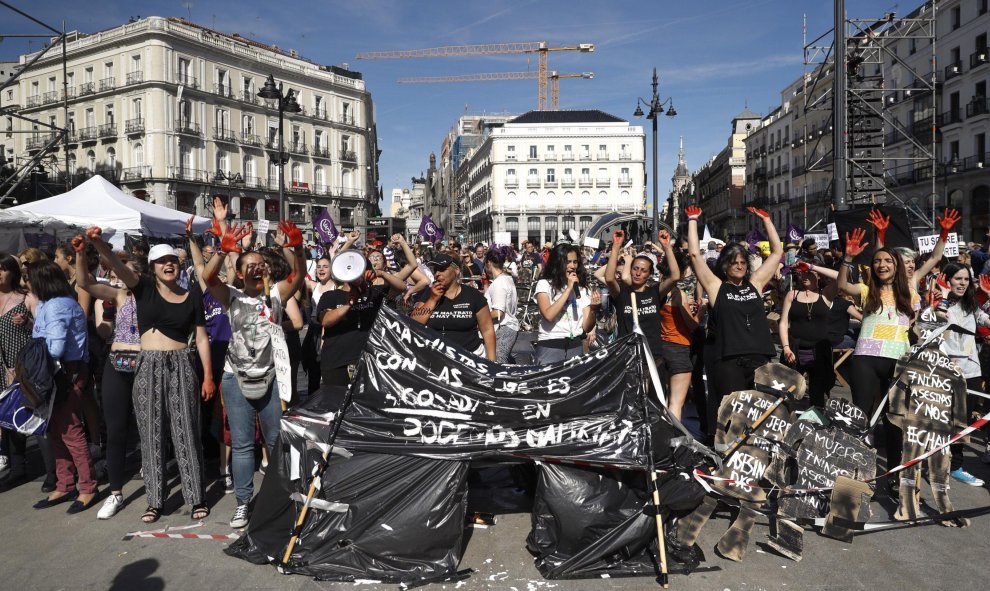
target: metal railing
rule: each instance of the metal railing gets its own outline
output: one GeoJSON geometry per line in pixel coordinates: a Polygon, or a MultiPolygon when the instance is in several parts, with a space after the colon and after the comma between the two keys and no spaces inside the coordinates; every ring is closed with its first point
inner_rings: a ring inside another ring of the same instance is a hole
{"type": "Polygon", "coordinates": [[[341,150],[339,154],[339,159],[345,162],[356,163],[357,159],[356,153],[353,151],[345,150],[341,150]]]}
{"type": "Polygon", "coordinates": [[[232,87],[218,83],[214,84],[214,93],[219,96],[226,98],[234,98],[232,87]]]}
{"type": "Polygon", "coordinates": [[[944,72],[944,78],[946,81],[963,73],[963,65],[961,60],[949,64],[945,67],[944,72]]]}
{"type": "Polygon", "coordinates": [[[121,171],[121,180],[127,182],[125,181],[139,180],[147,178],[152,178],[151,166],[137,166],[125,168],[121,171]]]}
{"type": "Polygon", "coordinates": [[[597,178],[594,185],[598,188],[606,188],[611,187],[611,178],[597,178]]]}
{"type": "Polygon", "coordinates": [[[141,117],[130,119],[125,121],[125,134],[143,133],[145,128],[145,123],[141,117]]]}
{"type": "Polygon", "coordinates": [[[205,171],[182,167],[169,167],[168,172],[169,178],[186,181],[197,182],[208,182],[209,174],[205,171]]]}
{"type": "Polygon", "coordinates": [[[58,91],[50,91],[43,94],[41,100],[43,104],[48,104],[56,102],[58,99],[58,91]]]}
{"type": "Polygon", "coordinates": [[[354,126],[355,122],[353,115],[342,115],[338,115],[337,122],[342,124],[354,126]]]}
{"type": "Polygon", "coordinates": [[[977,97],[966,105],[966,117],[969,118],[981,115],[986,115],[990,110],[990,100],[986,97],[977,97]]]}
{"type": "Polygon", "coordinates": [[[115,123],[106,123],[98,127],[98,137],[103,138],[116,137],[117,133],[117,127],[115,123]]]}
{"type": "Polygon", "coordinates": [[[115,77],[109,77],[100,80],[99,84],[99,88],[101,92],[106,91],[115,90],[115,77]]]}
{"type": "Polygon", "coordinates": [[[226,128],[219,128],[215,127],[213,130],[213,136],[214,140],[232,143],[236,141],[235,133],[231,130],[226,128]]]}
{"type": "Polygon", "coordinates": [[[78,94],[80,96],[84,96],[90,94],[96,93],[95,82],[85,82],[87,83],[80,84],[78,94]]]}
{"type": "Polygon", "coordinates": [[[199,124],[182,118],[175,120],[175,121],[173,130],[177,133],[192,135],[201,135],[201,129],[199,124]]]}
{"type": "Polygon", "coordinates": [[[97,138],[97,126],[91,126],[80,129],[78,135],[80,141],[95,141],[97,138]]]}
{"type": "Polygon", "coordinates": [[[248,145],[255,146],[262,146],[262,137],[254,133],[242,132],[240,138],[241,143],[248,145]]]}
{"type": "Polygon", "coordinates": [[[196,89],[199,87],[197,78],[196,78],[187,74],[178,73],[175,77],[175,83],[182,86],[194,89],[196,89]]]}
{"type": "Polygon", "coordinates": [[[287,150],[291,153],[302,155],[307,155],[309,152],[307,145],[303,143],[299,142],[300,143],[289,143],[287,150]]]}
{"type": "Polygon", "coordinates": [[[255,93],[250,91],[251,90],[243,89],[241,91],[240,100],[248,103],[257,105],[259,100],[255,93]]]}
{"type": "Polygon", "coordinates": [[[312,156],[321,158],[328,159],[330,158],[330,152],[328,147],[317,144],[312,147],[312,156]]]}
{"type": "Polygon", "coordinates": [[[143,82],[143,71],[137,70],[139,71],[133,71],[128,73],[125,78],[125,85],[131,85],[138,84],[143,82]]]}
{"type": "Polygon", "coordinates": [[[990,62],[990,48],[983,48],[970,55],[970,68],[972,69],[990,62]]]}
{"type": "Polygon", "coordinates": [[[520,186],[517,180],[510,180],[506,179],[504,182],[504,187],[508,189],[516,189],[520,186]]]}

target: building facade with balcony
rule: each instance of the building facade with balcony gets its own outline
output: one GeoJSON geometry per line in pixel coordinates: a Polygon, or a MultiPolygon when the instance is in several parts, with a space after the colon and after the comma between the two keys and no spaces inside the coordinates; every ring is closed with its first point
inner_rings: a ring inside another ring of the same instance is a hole
{"type": "MultiPolygon", "coordinates": [[[[212,194],[230,196],[232,213],[241,221],[278,218],[278,106],[256,96],[269,75],[295,93],[302,112],[285,114],[284,131],[284,181],[288,218],[305,223],[326,207],[342,229],[361,228],[378,200],[377,142],[371,97],[360,74],[340,67],[319,65],[288,52],[234,35],[227,35],[175,18],[149,17],[91,35],[71,34],[67,50],[68,112],[64,109],[61,59],[56,51],[35,64],[20,78],[21,114],[68,130],[68,142],[56,145],[52,165],[57,175],[72,174],[80,180],[100,173],[138,198],[190,213],[206,214],[212,194]]],[[[29,129],[15,138],[17,155],[29,156],[44,148],[51,134],[43,129],[29,129]]],[[[22,65],[33,56],[21,56],[22,65]]]]}
{"type": "Polygon", "coordinates": [[[745,140],[748,134],[759,127],[762,116],[747,109],[735,116],[731,123],[731,131],[725,147],[692,175],[692,181],[696,192],[697,202],[704,212],[704,223],[708,226],[713,237],[728,240],[742,239],[750,227],[744,207],[747,166],[746,161],[746,145],[745,140]]]}
{"type": "MultiPolygon", "coordinates": [[[[885,108],[909,133],[901,133],[890,124],[885,125],[885,150],[890,157],[885,163],[886,177],[896,184],[898,194],[916,204],[923,212],[940,211],[946,206],[958,209],[962,214],[960,232],[966,241],[983,242],[990,223],[990,151],[986,140],[990,132],[990,97],[987,86],[990,79],[990,12],[987,0],[944,0],[937,3],[935,17],[935,72],[931,71],[932,47],[912,39],[891,39],[889,49],[897,58],[889,57],[884,64],[884,78],[891,81],[889,87],[907,89],[885,94],[885,108]],[[931,129],[935,129],[935,162],[911,162],[921,151],[922,146],[930,150],[931,129]],[[913,78],[915,73],[935,83],[935,92],[922,92],[922,82],[913,78]]],[[[916,9],[910,17],[931,9],[927,4],[916,9]]]]}
{"type": "Polygon", "coordinates": [[[609,212],[645,213],[645,137],[642,127],[597,110],[531,111],[492,129],[484,141],[463,163],[466,190],[463,199],[466,221],[466,240],[472,243],[491,242],[496,232],[508,232],[514,245],[526,240],[540,244],[556,241],[570,229],[583,233],[597,217],[609,212]]]}

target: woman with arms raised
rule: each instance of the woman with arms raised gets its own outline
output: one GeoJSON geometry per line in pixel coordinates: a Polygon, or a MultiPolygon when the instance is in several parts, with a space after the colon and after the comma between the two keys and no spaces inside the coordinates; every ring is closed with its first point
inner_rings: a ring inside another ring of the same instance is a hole
{"type": "Polygon", "coordinates": [[[200,424],[200,404],[197,394],[206,402],[215,394],[209,339],[205,326],[202,298],[198,285],[193,284],[189,290],[179,287],[179,261],[175,250],[167,244],[156,245],[149,250],[150,277],[141,277],[116,257],[103,239],[101,228],[94,227],[87,230],[86,235],[123,283],[134,294],[141,351],[134,380],[133,401],[141,443],[143,476],[149,505],[141,519],[146,523],[156,522],[161,516],[164,502],[167,497],[165,423],[169,423],[173,447],[179,470],[184,499],[192,508],[193,520],[205,519],[210,513],[205,501],[200,424]],[[204,374],[202,382],[197,375],[192,358],[197,352],[204,374]],[[197,349],[189,348],[194,339],[197,349]]]}
{"type": "Polygon", "coordinates": [[[737,243],[728,244],[720,253],[715,263],[715,271],[709,268],[700,250],[698,231],[698,220],[703,211],[697,206],[690,206],[684,209],[688,219],[688,241],[691,264],[700,284],[707,292],[711,309],[708,322],[709,341],[706,347],[706,371],[708,378],[707,414],[709,433],[715,433],[715,421],[722,398],[731,392],[752,388],[755,369],[767,363],[775,353],[762,296],[763,289],[777,270],[783,254],[782,244],[768,213],[761,209],[748,206],[747,210],[761,219],[772,251],[757,270],[750,272],[746,249],[737,243]]]}

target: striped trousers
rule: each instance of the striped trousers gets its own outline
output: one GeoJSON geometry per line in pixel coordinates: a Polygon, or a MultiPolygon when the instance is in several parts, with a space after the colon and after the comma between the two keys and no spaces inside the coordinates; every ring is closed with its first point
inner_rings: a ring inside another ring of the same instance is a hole
{"type": "Polygon", "coordinates": [[[160,509],[167,497],[165,429],[168,423],[180,477],[184,500],[190,506],[204,503],[203,454],[200,433],[200,381],[191,362],[192,349],[171,351],[141,351],[133,389],[133,405],[141,442],[143,476],[149,505],[160,509]]]}

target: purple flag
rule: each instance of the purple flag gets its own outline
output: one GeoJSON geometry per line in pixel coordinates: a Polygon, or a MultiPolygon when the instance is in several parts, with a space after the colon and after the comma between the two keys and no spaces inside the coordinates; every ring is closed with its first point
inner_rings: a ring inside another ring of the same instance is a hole
{"type": "Polygon", "coordinates": [[[339,233],[328,211],[325,208],[324,211],[314,219],[313,224],[314,230],[317,234],[321,243],[328,244],[333,243],[337,238],[339,233]]]}
{"type": "Polygon", "coordinates": [[[757,243],[768,239],[757,229],[753,229],[748,233],[746,237],[746,241],[749,245],[749,250],[754,253],[758,252],[757,243]]]}
{"type": "Polygon", "coordinates": [[[444,230],[432,220],[431,216],[427,215],[422,218],[422,219],[418,234],[427,239],[427,241],[435,243],[441,241],[444,237],[444,230]]]}
{"type": "Polygon", "coordinates": [[[805,231],[793,224],[789,224],[786,233],[786,241],[790,243],[795,243],[799,245],[803,238],[805,231]]]}

